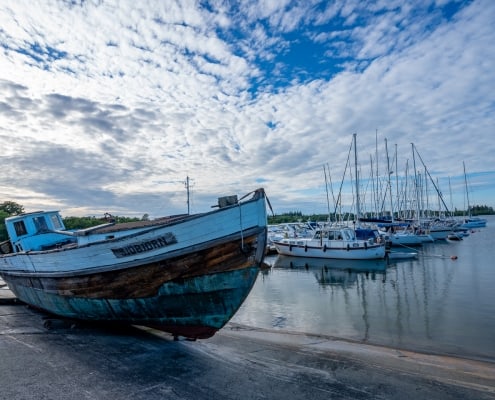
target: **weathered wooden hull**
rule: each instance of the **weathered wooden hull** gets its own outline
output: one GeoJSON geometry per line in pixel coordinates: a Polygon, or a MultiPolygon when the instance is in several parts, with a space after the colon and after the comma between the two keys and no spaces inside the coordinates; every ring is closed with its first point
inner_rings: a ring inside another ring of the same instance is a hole
{"type": "Polygon", "coordinates": [[[194,338],[207,338],[224,326],[241,305],[249,293],[255,281],[264,256],[267,235],[264,197],[250,203],[243,209],[237,206],[163,227],[154,228],[150,231],[111,241],[99,242],[73,249],[9,255],[0,258],[0,274],[14,294],[21,300],[33,306],[64,317],[95,321],[110,321],[149,326],[178,335],[194,338]],[[202,230],[203,234],[194,233],[194,228],[202,230]]]}
{"type": "Polygon", "coordinates": [[[153,295],[147,297],[109,298],[98,298],[75,296],[68,296],[31,287],[26,278],[9,279],[8,286],[18,298],[33,306],[63,317],[80,320],[112,322],[147,326],[190,338],[207,338],[212,336],[229,321],[247,297],[257,277],[259,269],[256,265],[249,268],[164,282],[153,295]]]}

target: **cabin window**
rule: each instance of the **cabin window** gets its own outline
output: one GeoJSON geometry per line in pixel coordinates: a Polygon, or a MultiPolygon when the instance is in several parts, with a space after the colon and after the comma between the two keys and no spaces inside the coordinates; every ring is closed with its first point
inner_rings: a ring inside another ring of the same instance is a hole
{"type": "Polygon", "coordinates": [[[27,230],[23,220],[15,222],[14,223],[14,228],[17,236],[19,237],[27,234],[27,230]]]}
{"type": "Polygon", "coordinates": [[[33,220],[35,226],[37,231],[39,232],[48,230],[48,228],[46,220],[44,216],[40,216],[38,217],[34,217],[33,220]]]}
{"type": "Polygon", "coordinates": [[[62,229],[62,225],[57,215],[54,214],[50,216],[50,218],[52,222],[54,229],[62,229]]]}
{"type": "Polygon", "coordinates": [[[345,240],[354,240],[354,235],[350,232],[352,231],[346,230],[344,232],[345,240]]]}

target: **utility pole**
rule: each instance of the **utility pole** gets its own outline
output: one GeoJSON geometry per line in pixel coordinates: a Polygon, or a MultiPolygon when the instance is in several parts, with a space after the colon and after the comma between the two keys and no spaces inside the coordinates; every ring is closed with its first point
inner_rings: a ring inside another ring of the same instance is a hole
{"type": "Polygon", "coordinates": [[[187,213],[189,216],[190,212],[190,181],[189,176],[186,176],[185,187],[186,187],[187,195],[187,213]]]}

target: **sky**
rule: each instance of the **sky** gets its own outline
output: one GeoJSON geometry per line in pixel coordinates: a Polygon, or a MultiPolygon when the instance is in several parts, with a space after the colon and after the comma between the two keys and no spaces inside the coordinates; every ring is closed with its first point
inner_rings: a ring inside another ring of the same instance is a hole
{"type": "Polygon", "coordinates": [[[436,193],[440,191],[447,209],[466,209],[467,203],[495,207],[495,0],[333,1],[301,0],[204,1],[6,0],[0,2],[0,201],[16,201],[27,211],[59,209],[63,216],[112,215],[140,217],[147,213],[151,218],[188,212],[192,213],[209,211],[221,196],[236,194],[240,197],[263,186],[275,214],[296,211],[306,214],[355,209],[357,171],[361,210],[373,212],[390,204],[397,209],[414,197],[432,209],[444,208],[436,193]],[[356,152],[350,148],[356,135],[356,152]]]}

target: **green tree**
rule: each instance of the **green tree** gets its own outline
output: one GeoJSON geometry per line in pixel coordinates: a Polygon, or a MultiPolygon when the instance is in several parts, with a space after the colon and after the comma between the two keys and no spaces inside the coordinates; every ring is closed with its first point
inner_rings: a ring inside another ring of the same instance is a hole
{"type": "Polygon", "coordinates": [[[138,218],[125,217],[119,216],[111,216],[109,214],[107,218],[98,218],[93,216],[85,217],[65,217],[63,220],[65,226],[67,230],[83,229],[111,222],[119,223],[140,221],[138,218]]]}
{"type": "Polygon", "coordinates": [[[15,202],[11,201],[6,201],[0,204],[0,211],[2,211],[6,212],[9,216],[22,214],[24,211],[24,207],[21,205],[15,202]]]}
{"type": "Polygon", "coordinates": [[[8,236],[5,225],[5,219],[10,216],[20,214],[24,212],[24,207],[16,202],[10,201],[6,201],[0,204],[0,242],[8,240],[8,236]]]}
{"type": "Polygon", "coordinates": [[[10,215],[6,212],[2,210],[0,210],[0,242],[2,242],[8,240],[8,235],[6,229],[5,222],[5,218],[9,217],[10,215]]]}
{"type": "Polygon", "coordinates": [[[83,229],[95,226],[104,223],[101,219],[93,217],[65,217],[63,220],[66,229],[70,230],[79,229],[83,229]]]}

